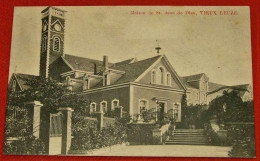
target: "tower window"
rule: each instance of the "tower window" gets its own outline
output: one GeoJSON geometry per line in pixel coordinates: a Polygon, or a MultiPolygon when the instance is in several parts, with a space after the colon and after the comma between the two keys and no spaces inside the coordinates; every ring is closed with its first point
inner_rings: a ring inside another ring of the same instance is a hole
{"type": "Polygon", "coordinates": [[[60,50],[60,38],[56,37],[55,36],[53,43],[53,50],[59,52],[60,50]]]}
{"type": "Polygon", "coordinates": [[[45,35],[42,39],[42,52],[43,52],[47,50],[47,37],[45,35]]]}

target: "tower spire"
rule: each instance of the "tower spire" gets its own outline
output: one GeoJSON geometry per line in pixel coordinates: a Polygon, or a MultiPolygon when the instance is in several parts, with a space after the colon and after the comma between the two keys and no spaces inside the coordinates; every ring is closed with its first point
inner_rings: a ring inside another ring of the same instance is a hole
{"type": "Polygon", "coordinates": [[[157,50],[157,54],[160,55],[161,46],[160,48],[159,43],[159,42],[160,41],[156,40],[157,44],[157,47],[154,49],[157,50]]]}

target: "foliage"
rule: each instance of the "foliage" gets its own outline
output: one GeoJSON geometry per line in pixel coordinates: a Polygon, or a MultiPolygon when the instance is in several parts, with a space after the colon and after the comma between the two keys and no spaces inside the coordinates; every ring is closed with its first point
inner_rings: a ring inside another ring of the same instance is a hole
{"type": "Polygon", "coordinates": [[[31,154],[29,155],[36,154],[44,154],[45,152],[45,145],[41,140],[36,138],[36,137],[32,135],[28,135],[24,137],[21,137],[17,140],[15,140],[10,143],[9,144],[7,140],[5,140],[4,145],[4,153],[7,154],[14,154],[18,155],[23,154],[31,154]]]}
{"type": "Polygon", "coordinates": [[[229,132],[230,136],[233,140],[233,143],[231,151],[229,151],[229,156],[232,157],[255,157],[256,153],[255,148],[255,140],[254,125],[240,125],[233,127],[229,128],[229,132]]]}
{"type": "Polygon", "coordinates": [[[193,128],[190,126],[195,125],[196,127],[197,128],[203,128],[204,124],[204,118],[203,120],[205,113],[206,105],[200,105],[196,104],[198,105],[192,105],[184,107],[184,109],[182,106],[182,120],[181,124],[178,125],[179,128],[193,128]]]}
{"type": "Polygon", "coordinates": [[[155,124],[130,124],[128,125],[127,136],[127,141],[131,143],[132,144],[141,144],[145,145],[154,144],[156,141],[153,140],[152,131],[156,126],[155,124]]]}
{"type": "Polygon", "coordinates": [[[210,102],[209,108],[207,112],[207,119],[209,120],[213,118],[216,118],[218,123],[221,124],[225,122],[253,122],[254,120],[253,102],[251,101],[247,102],[243,102],[237,91],[228,92],[224,91],[222,96],[215,99],[210,102]]]}
{"type": "Polygon", "coordinates": [[[100,130],[97,129],[96,123],[92,121],[81,120],[81,124],[73,124],[72,131],[74,138],[72,139],[71,150],[88,150],[100,148],[113,145],[118,144],[125,142],[126,138],[126,125],[129,121],[131,117],[124,117],[116,120],[116,124],[105,127],[100,130]]]}
{"type": "Polygon", "coordinates": [[[217,134],[212,128],[210,124],[211,123],[205,123],[204,126],[205,126],[204,129],[205,134],[207,138],[209,144],[214,145],[230,145],[229,142],[225,142],[220,139],[217,134]]]}

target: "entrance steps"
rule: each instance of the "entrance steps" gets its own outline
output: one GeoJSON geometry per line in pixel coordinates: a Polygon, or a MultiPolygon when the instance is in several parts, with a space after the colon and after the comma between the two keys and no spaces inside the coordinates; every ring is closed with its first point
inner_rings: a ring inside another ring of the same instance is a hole
{"type": "Polygon", "coordinates": [[[175,129],[170,135],[168,140],[166,140],[165,144],[168,145],[177,145],[175,144],[182,145],[206,145],[207,143],[207,137],[205,136],[204,129],[175,129]]]}

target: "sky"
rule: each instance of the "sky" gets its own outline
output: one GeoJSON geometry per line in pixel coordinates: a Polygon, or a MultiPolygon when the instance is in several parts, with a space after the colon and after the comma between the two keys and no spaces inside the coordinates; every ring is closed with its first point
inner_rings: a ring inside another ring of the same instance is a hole
{"type": "MultiPolygon", "coordinates": [[[[59,8],[66,10],[65,39],[65,53],[68,54],[102,60],[103,56],[107,55],[110,62],[116,62],[128,59],[134,57],[140,60],[155,56],[157,55],[155,48],[158,44],[161,48],[161,54],[165,54],[176,71],[179,76],[183,76],[201,73],[206,73],[212,83],[213,82],[228,85],[233,85],[249,83],[252,84],[252,73],[251,44],[249,7],[175,7],[171,6],[135,7],[124,6],[112,7],[99,7],[95,6],[87,7],[65,7],[59,6],[59,8]],[[225,13],[233,13],[236,15],[219,15],[225,11],[229,11],[225,13]],[[130,14],[133,12],[145,12],[145,14],[130,14]],[[206,11],[214,11],[209,15],[205,15],[206,11]],[[195,14],[186,14],[191,12],[195,14]],[[165,14],[170,12],[173,14],[165,14]]],[[[14,12],[12,40],[11,55],[9,77],[13,72],[39,75],[40,50],[41,28],[41,12],[45,7],[15,7],[14,12]]]]}

